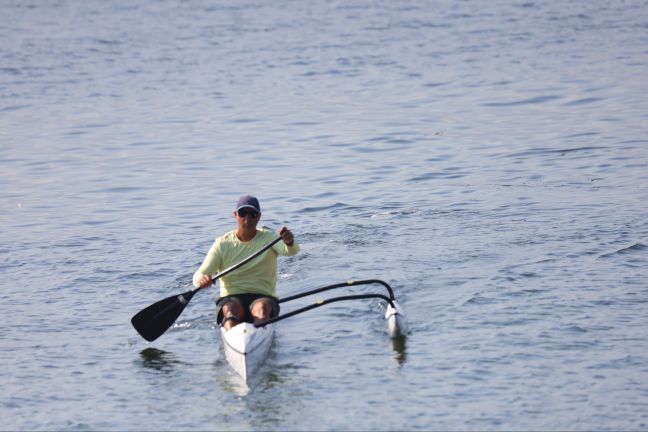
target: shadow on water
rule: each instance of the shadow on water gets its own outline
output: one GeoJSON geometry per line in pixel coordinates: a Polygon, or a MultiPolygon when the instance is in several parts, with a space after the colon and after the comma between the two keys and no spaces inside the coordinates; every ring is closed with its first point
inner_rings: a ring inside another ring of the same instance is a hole
{"type": "Polygon", "coordinates": [[[406,348],[406,336],[400,335],[391,339],[392,341],[392,347],[394,351],[394,357],[400,367],[405,363],[407,357],[406,348]]]}
{"type": "Polygon", "coordinates": [[[141,365],[145,368],[167,373],[172,372],[176,366],[182,363],[178,360],[177,360],[174,354],[154,348],[150,347],[140,351],[141,365]]]}

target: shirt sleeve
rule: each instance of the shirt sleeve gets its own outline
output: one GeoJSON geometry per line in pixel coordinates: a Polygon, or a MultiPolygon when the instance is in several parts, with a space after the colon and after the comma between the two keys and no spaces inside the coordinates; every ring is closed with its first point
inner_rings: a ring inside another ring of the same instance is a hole
{"type": "Polygon", "coordinates": [[[193,278],[193,283],[195,287],[198,287],[197,281],[204,275],[208,275],[211,276],[219,272],[221,268],[221,264],[220,241],[217,239],[213,244],[204,259],[202,264],[198,270],[194,273],[193,278]]]}

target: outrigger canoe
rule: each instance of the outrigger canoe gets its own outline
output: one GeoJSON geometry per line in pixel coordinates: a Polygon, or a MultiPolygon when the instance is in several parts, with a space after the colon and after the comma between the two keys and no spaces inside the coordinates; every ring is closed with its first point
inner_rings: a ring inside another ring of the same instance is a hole
{"type": "MultiPolygon", "coordinates": [[[[389,296],[381,294],[359,294],[336,297],[320,300],[310,305],[256,324],[242,323],[227,331],[221,329],[226,357],[229,363],[246,381],[265,360],[269,352],[273,334],[273,323],[320,306],[338,301],[377,298],[384,300],[387,306],[385,315],[389,335],[394,339],[406,337],[407,325],[401,306],[396,302],[392,288],[383,281],[376,279],[352,281],[331,285],[280,299],[279,302],[285,302],[336,288],[376,283],[382,285],[387,289],[389,296]]],[[[168,297],[146,307],[132,317],[131,322],[136,331],[145,339],[150,342],[161,336],[176,320],[196,293],[204,288],[194,288],[181,294],[168,297]]],[[[237,269],[266,251],[282,238],[278,237],[261,249],[240,262],[211,277],[213,281],[237,269]]]]}
{"type": "Polygon", "coordinates": [[[332,285],[317,289],[279,300],[280,303],[292,300],[335,288],[375,283],[379,283],[386,287],[389,293],[389,297],[379,294],[364,294],[335,297],[318,301],[313,304],[256,324],[248,323],[240,323],[226,331],[224,327],[220,328],[225,356],[232,368],[247,382],[250,378],[266,360],[272,343],[274,329],[273,323],[289,317],[323,305],[339,301],[373,298],[378,298],[386,301],[386,308],[385,317],[387,321],[387,331],[392,338],[404,337],[407,333],[407,323],[401,307],[395,300],[390,286],[381,280],[374,279],[370,280],[353,281],[332,285]]]}

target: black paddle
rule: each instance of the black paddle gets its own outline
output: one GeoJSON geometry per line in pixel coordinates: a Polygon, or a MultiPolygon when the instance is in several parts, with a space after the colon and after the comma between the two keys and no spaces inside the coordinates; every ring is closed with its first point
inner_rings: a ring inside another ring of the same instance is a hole
{"type": "MultiPolygon", "coordinates": [[[[195,294],[203,288],[195,288],[179,295],[174,295],[157,302],[147,307],[136,314],[131,320],[132,325],[141,336],[148,341],[153,341],[162,335],[175,321],[195,294]]],[[[282,239],[279,237],[266,246],[240,262],[226,269],[212,277],[213,281],[237,269],[260,255],[282,239]]]]}

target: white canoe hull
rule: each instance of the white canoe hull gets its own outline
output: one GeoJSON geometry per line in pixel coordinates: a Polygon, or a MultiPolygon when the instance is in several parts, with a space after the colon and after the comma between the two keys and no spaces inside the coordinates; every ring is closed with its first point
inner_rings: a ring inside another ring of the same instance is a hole
{"type": "Polygon", "coordinates": [[[241,323],[228,330],[221,327],[221,333],[225,355],[228,362],[235,371],[246,381],[261,366],[268,356],[273,336],[273,328],[271,324],[260,328],[255,327],[249,323],[241,323]]]}

